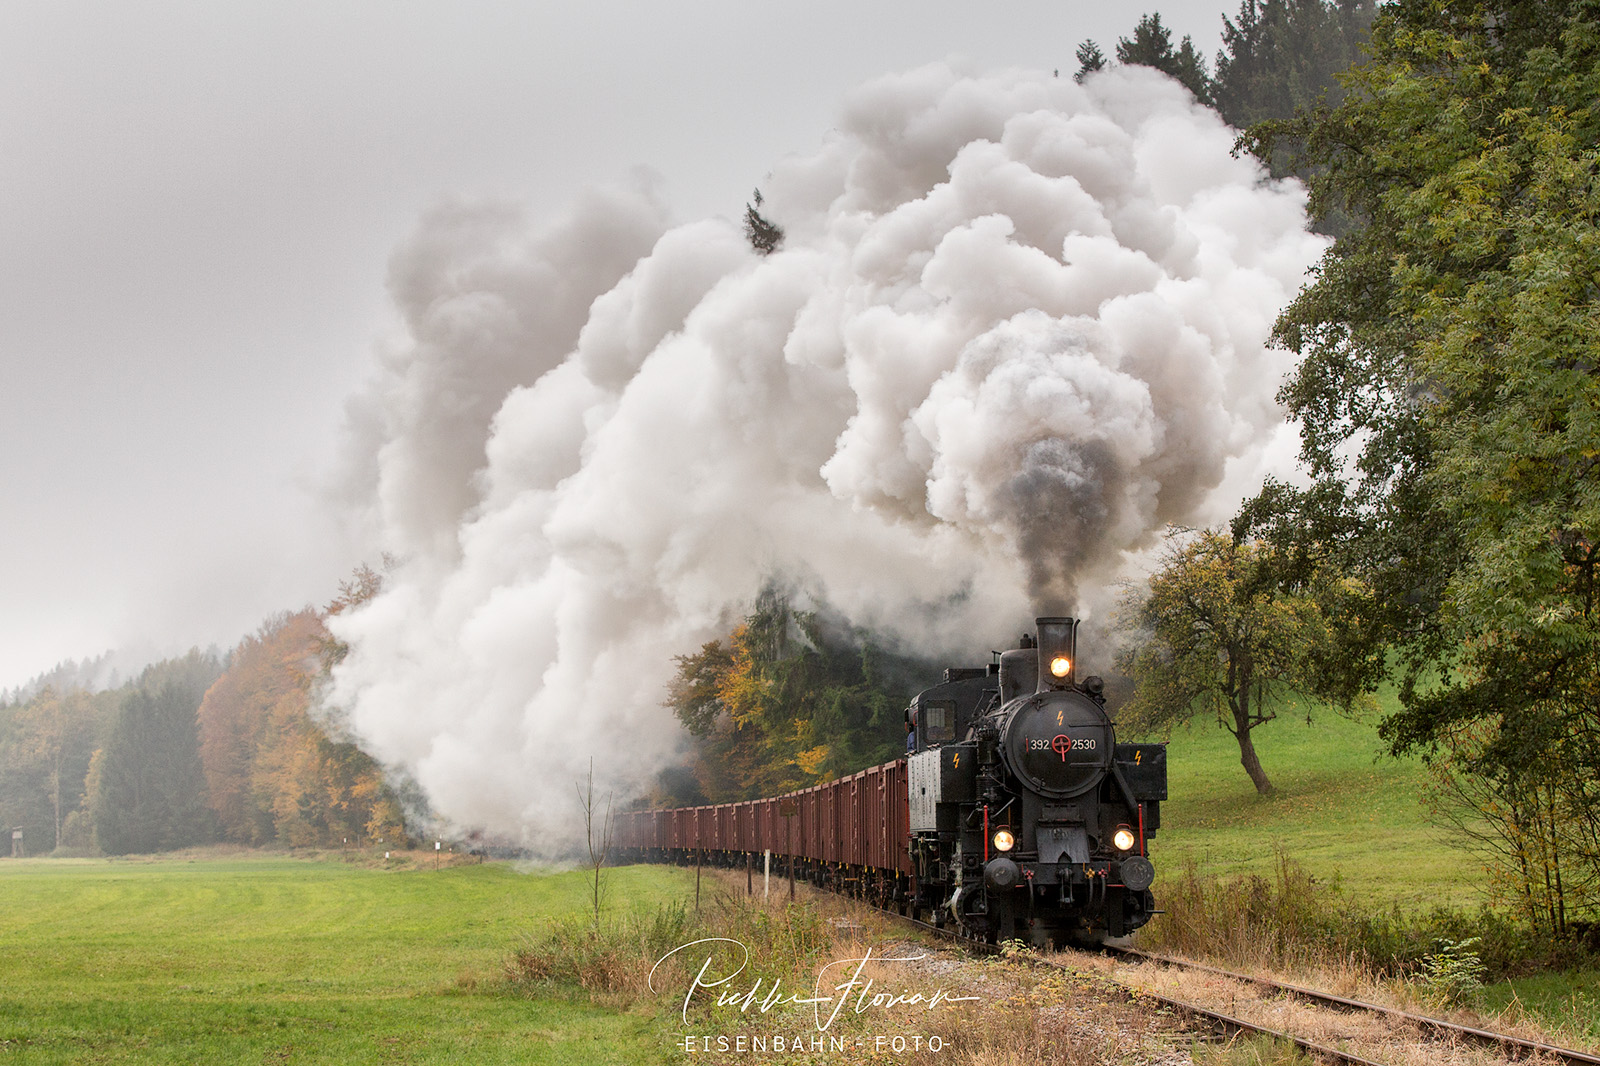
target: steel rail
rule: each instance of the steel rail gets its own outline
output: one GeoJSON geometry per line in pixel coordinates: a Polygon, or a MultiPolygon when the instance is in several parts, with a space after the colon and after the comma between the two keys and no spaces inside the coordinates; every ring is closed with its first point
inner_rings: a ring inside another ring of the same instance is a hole
{"type": "Polygon", "coordinates": [[[1253,1033],[1288,1042],[1316,1057],[1328,1061],[1356,1066],[1387,1066],[1340,1049],[1318,1044],[1289,1034],[1224,1014],[1210,1009],[1139,989],[1132,989],[1119,985],[1136,997],[1150,1000],[1180,1012],[1208,1020],[1227,1030],[1253,1033]]]}
{"type": "Polygon", "coordinates": [[[996,944],[963,935],[943,926],[939,926],[889,909],[868,904],[881,913],[938,937],[955,942],[960,945],[985,954],[1000,954],[1002,949],[996,944]]]}
{"type": "Polygon", "coordinates": [[[1600,1066],[1600,1056],[1573,1049],[1533,1041],[1511,1035],[1477,1028],[1272,980],[1243,974],[1195,962],[1150,954],[1133,949],[1107,947],[1106,952],[1120,956],[1140,959],[1163,965],[1221,976],[1252,984],[1298,998],[1347,1010],[1367,1012],[1411,1023],[1419,1027],[1485,1044],[1495,1044],[1519,1054],[1549,1056],[1576,1066],[1600,1066]]]}

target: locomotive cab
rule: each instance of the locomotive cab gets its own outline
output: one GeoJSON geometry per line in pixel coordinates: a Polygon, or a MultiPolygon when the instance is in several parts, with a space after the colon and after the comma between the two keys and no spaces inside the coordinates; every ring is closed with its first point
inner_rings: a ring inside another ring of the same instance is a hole
{"type": "Polygon", "coordinates": [[[979,668],[946,668],[944,683],[919,693],[907,709],[906,716],[913,740],[908,746],[908,753],[915,753],[953,743],[965,736],[985,706],[991,702],[996,689],[996,676],[992,671],[979,668]]]}

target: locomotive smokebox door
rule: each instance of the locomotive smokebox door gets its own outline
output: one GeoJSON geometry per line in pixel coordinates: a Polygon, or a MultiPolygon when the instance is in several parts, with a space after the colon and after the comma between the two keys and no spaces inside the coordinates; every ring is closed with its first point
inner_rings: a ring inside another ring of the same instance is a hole
{"type": "Polygon", "coordinates": [[[1075,645],[1078,620],[1070,617],[1038,617],[1036,621],[1038,640],[1038,691],[1067,688],[1072,685],[1076,671],[1076,658],[1075,645]]]}

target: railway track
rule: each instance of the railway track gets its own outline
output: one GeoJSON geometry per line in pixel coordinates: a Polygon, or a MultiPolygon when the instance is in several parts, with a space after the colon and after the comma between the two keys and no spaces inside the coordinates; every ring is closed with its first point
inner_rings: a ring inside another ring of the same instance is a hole
{"type": "MultiPolygon", "coordinates": [[[[1600,1056],[1399,1010],[1267,979],[1241,974],[1208,965],[1153,955],[1131,949],[1107,948],[1109,954],[1146,963],[1209,974],[1252,985],[1278,995],[1345,1012],[1358,1012],[1384,1018],[1398,1025],[1408,1025],[1437,1038],[1496,1048],[1508,1059],[1566,1063],[1570,1066],[1600,1066],[1600,1056]]],[[[1204,1006],[1115,982],[1130,994],[1201,1022],[1228,1034],[1246,1033],[1266,1036],[1292,1044],[1321,1061],[1359,1066],[1384,1066],[1388,1065],[1341,1048],[1329,1046],[1204,1006]]],[[[997,946],[963,937],[950,930],[904,916],[891,915],[934,936],[980,953],[999,954],[997,946]]],[[[1039,959],[1041,965],[1065,968],[1064,964],[1039,959]]]]}
{"type": "Polygon", "coordinates": [[[1396,1024],[1408,1025],[1443,1038],[1497,1048],[1512,1059],[1542,1057],[1544,1061],[1555,1061],[1577,1066],[1600,1066],[1600,1056],[1588,1053],[1387,1007],[1265,978],[1247,975],[1203,964],[1146,953],[1131,949],[1107,948],[1108,953],[1142,962],[1223,977],[1265,989],[1275,994],[1348,1012],[1361,1012],[1386,1018],[1396,1024]]]}
{"type": "MultiPolygon", "coordinates": [[[[1323,1061],[1347,1064],[1351,1066],[1386,1066],[1336,1048],[1328,1047],[1198,1005],[1118,984],[1128,994],[1160,1005],[1185,1016],[1201,1020],[1228,1033],[1246,1033],[1266,1036],[1289,1042],[1323,1061]]],[[[969,950],[985,954],[1000,954],[1000,949],[996,945],[962,936],[949,929],[886,911],[884,912],[937,938],[955,943],[969,950]]],[[[1038,964],[1066,969],[1064,965],[1040,959],[1038,964]]]]}

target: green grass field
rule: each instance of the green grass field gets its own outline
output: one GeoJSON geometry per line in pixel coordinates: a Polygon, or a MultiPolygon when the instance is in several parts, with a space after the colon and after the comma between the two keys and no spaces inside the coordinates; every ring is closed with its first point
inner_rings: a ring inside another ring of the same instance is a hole
{"type": "Polygon", "coordinates": [[[1169,748],[1169,801],[1162,807],[1163,827],[1152,852],[1163,868],[1194,862],[1201,873],[1268,872],[1281,848],[1321,879],[1340,878],[1342,891],[1365,904],[1409,908],[1439,903],[1472,908],[1482,901],[1478,863],[1453,845],[1447,834],[1429,822],[1423,792],[1429,774],[1419,760],[1386,757],[1372,721],[1356,721],[1326,712],[1316,715],[1312,724],[1287,714],[1252,733],[1259,757],[1277,792],[1273,797],[1259,797],[1240,764],[1237,741],[1222,728],[1206,720],[1173,734],[1169,748]]]}
{"type": "MultiPolygon", "coordinates": [[[[598,1008],[584,1000],[538,1001],[517,995],[498,979],[506,958],[528,933],[560,914],[582,913],[585,886],[582,873],[522,874],[504,864],[399,871],[263,856],[215,861],[8,860],[0,863],[0,1061],[23,1063],[645,1063],[662,1059],[662,1031],[652,1017],[598,1008]]],[[[692,872],[636,867],[608,872],[612,905],[649,907],[692,890],[692,872]]]]}
{"type": "MultiPolygon", "coordinates": [[[[302,1063],[647,1063],[671,1057],[655,1004],[597,1006],[584,994],[545,991],[531,997],[502,979],[506,959],[531,935],[585,908],[584,874],[520,873],[506,864],[431,869],[295,859],[269,853],[132,860],[0,860],[0,1062],[302,1063]]],[[[1153,853],[1159,868],[1171,871],[1192,860],[1202,874],[1269,873],[1281,850],[1361,907],[1419,910],[1443,903],[1471,910],[1483,901],[1478,864],[1428,823],[1422,793],[1428,774],[1419,762],[1383,758],[1374,725],[1323,714],[1313,726],[1287,716],[1257,732],[1257,748],[1279,794],[1258,798],[1239,764],[1234,738],[1208,722],[1173,735],[1169,751],[1170,795],[1153,853]]],[[[1600,980],[1595,974],[1543,975],[1485,990],[1487,1006],[1518,998],[1555,1016],[1585,1005],[1592,1015],[1600,980]]],[[[627,867],[608,872],[611,914],[693,896],[693,872],[656,867],[627,867]]]]}
{"type": "MultiPolygon", "coordinates": [[[[1320,881],[1335,884],[1340,898],[1363,911],[1425,912],[1440,906],[1471,912],[1493,902],[1485,890],[1481,860],[1459,846],[1460,841],[1431,821],[1425,792],[1430,773],[1418,758],[1388,758],[1376,730],[1377,713],[1356,721],[1324,711],[1310,725],[1288,713],[1252,734],[1262,764],[1278,793],[1259,797],[1240,764],[1236,739],[1211,720],[1174,732],[1169,747],[1169,801],[1162,807],[1163,827],[1151,850],[1159,870],[1177,871],[1192,861],[1201,875],[1271,874],[1280,852],[1292,858],[1320,881]]],[[[1600,972],[1585,970],[1567,973],[1539,973],[1491,984],[1478,1000],[1486,1008],[1499,1011],[1514,1002],[1591,1040],[1600,1039],[1600,972]]],[[[1379,701],[1384,711],[1393,709],[1392,695],[1379,701]]]]}

